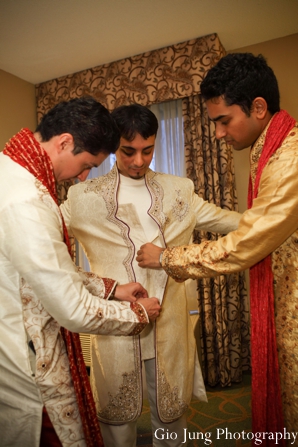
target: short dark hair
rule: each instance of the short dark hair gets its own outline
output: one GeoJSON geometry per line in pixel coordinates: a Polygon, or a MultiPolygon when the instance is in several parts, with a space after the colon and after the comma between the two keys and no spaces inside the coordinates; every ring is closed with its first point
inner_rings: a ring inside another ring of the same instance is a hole
{"type": "Polygon", "coordinates": [[[114,153],[118,149],[120,141],[120,133],[109,111],[101,104],[92,97],[86,96],[85,97],[77,98],[61,102],[52,108],[48,113],[44,115],[37,127],[35,131],[40,133],[43,142],[49,141],[52,137],[66,133],[70,133],[73,137],[75,146],[73,152],[75,154],[86,151],[93,155],[96,155],[102,152],[107,154],[114,153]]]}
{"type": "Polygon", "coordinates": [[[148,139],[151,136],[157,134],[158,126],[158,120],[154,114],[151,110],[144,106],[137,104],[130,104],[132,105],[121,106],[117,108],[111,113],[120,131],[121,137],[125,138],[127,141],[131,141],[135,138],[136,134],[140,134],[144,139],[148,139]]]}
{"type": "Polygon", "coordinates": [[[266,100],[269,112],[273,114],[280,110],[280,98],[278,84],[276,77],[273,71],[267,64],[265,58],[261,55],[255,56],[250,53],[231,53],[222,58],[214,67],[210,69],[201,84],[201,94],[204,100],[209,100],[218,97],[223,97],[227,105],[238,104],[249,117],[251,111],[253,100],[257,97],[261,97],[266,100]]]}

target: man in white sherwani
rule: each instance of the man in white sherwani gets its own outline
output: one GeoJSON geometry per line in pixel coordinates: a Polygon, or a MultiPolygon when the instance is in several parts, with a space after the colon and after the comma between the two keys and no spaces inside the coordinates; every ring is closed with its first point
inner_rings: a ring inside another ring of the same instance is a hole
{"type": "Polygon", "coordinates": [[[127,339],[123,337],[91,336],[92,365],[91,370],[91,383],[102,433],[106,447],[134,447],[136,443],[136,424],[142,410],[142,363],[144,364],[151,415],[154,446],[179,446],[183,440],[183,428],[187,427],[186,412],[193,393],[200,400],[206,400],[205,390],[198,361],[194,333],[188,310],[186,287],[170,279],[162,269],[148,270],[140,268],[135,258],[139,247],[150,240],[161,247],[189,243],[195,228],[224,234],[238,227],[239,213],[226,211],[204,201],[195,194],[193,183],[188,179],[154,172],[149,168],[154,152],[154,147],[158,124],[156,117],[148,108],[139,105],[121,106],[112,113],[121,134],[120,146],[116,153],[117,163],[107,175],[70,187],[67,201],[61,207],[67,227],[82,245],[89,261],[92,272],[102,275],[113,270],[119,282],[137,281],[143,284],[150,296],[157,296],[162,304],[162,310],[158,319],[140,335],[127,339]],[[176,439],[158,440],[158,432],[176,432],[176,439]]]}
{"type": "MultiPolygon", "coordinates": [[[[11,138],[0,155],[0,265],[0,434],[2,447],[99,447],[103,445],[79,340],[78,332],[134,336],[146,327],[149,317],[157,316],[160,307],[156,298],[135,299],[139,296],[146,296],[145,289],[139,284],[117,285],[113,268],[105,278],[78,270],[71,259],[68,235],[58,204],[56,183],[71,178],[85,179],[91,166],[98,166],[109,154],[117,149],[119,142],[119,132],[108,111],[93,98],[78,98],[57,105],[44,116],[34,133],[28,129],[23,129],[11,138]],[[112,298],[127,299],[132,302],[117,302],[112,298]]],[[[114,367],[118,369],[117,361],[114,367]]]]}

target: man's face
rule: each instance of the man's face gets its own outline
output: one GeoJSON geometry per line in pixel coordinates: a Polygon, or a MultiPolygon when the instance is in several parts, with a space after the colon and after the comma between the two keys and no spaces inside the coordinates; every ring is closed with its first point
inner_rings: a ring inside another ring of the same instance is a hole
{"type": "Polygon", "coordinates": [[[74,179],[78,179],[83,182],[87,177],[89,173],[91,168],[99,166],[107,157],[109,155],[105,153],[100,153],[97,155],[93,155],[85,151],[74,155],[72,151],[73,147],[64,151],[54,169],[56,181],[60,182],[64,180],[74,179]]]}
{"type": "Polygon", "coordinates": [[[152,160],[154,152],[155,135],[150,136],[148,139],[144,139],[140,134],[136,134],[135,138],[131,141],[126,140],[123,138],[120,139],[120,144],[119,148],[116,152],[117,165],[120,173],[124,176],[136,179],[143,178],[152,160]]]}
{"type": "Polygon", "coordinates": [[[234,105],[228,106],[222,97],[218,97],[206,101],[207,110],[210,118],[215,124],[216,128],[216,138],[225,140],[227,144],[232,145],[235,150],[239,151],[253,145],[261,133],[262,131],[262,124],[257,117],[257,112],[254,107],[249,116],[247,116],[243,111],[239,105],[234,105]]]}

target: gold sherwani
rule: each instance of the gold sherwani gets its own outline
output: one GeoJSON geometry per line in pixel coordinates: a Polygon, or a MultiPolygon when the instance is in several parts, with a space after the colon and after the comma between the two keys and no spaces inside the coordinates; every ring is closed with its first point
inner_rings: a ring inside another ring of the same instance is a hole
{"type": "MultiPolygon", "coordinates": [[[[113,276],[122,283],[137,280],[148,290],[149,296],[158,297],[162,302],[162,313],[150,332],[146,331],[141,342],[139,336],[128,339],[121,337],[114,338],[107,336],[92,337],[92,364],[91,381],[100,420],[112,424],[121,424],[136,420],[141,413],[142,403],[141,358],[145,349],[150,351],[151,343],[157,366],[156,376],[157,384],[157,406],[160,419],[164,422],[172,422],[184,413],[191,399],[193,388],[196,345],[187,305],[186,286],[172,281],[162,269],[152,270],[139,268],[137,276],[136,252],[142,244],[148,242],[134,205],[130,204],[119,205],[117,199],[117,190],[119,186],[119,177],[116,165],[107,175],[70,187],[68,199],[61,208],[68,228],[82,245],[87,255],[92,271],[104,276],[107,271],[113,272],[113,276]]],[[[191,239],[194,228],[223,233],[227,233],[238,226],[240,215],[235,212],[225,211],[200,199],[194,192],[193,183],[187,179],[155,172],[148,170],[144,180],[151,197],[151,205],[147,213],[158,225],[155,239],[150,241],[160,246],[187,244],[191,239]]],[[[200,390],[194,388],[194,393],[205,399],[205,391],[202,384],[200,390]]]]}
{"type": "Polygon", "coordinates": [[[86,447],[66,349],[60,330],[60,325],[72,331],[121,335],[136,333],[143,329],[137,312],[133,311],[129,304],[104,300],[114,287],[114,281],[100,279],[94,274],[86,274],[77,270],[70,257],[63,239],[62,221],[59,209],[46,188],[28,171],[2,153],[0,157],[0,188],[1,192],[0,207],[0,352],[0,443],[2,447],[39,447],[42,421],[42,410],[45,406],[63,447],[86,447]]]}
{"type": "MultiPolygon", "coordinates": [[[[271,253],[274,282],[275,306],[275,316],[284,417],[287,431],[297,431],[298,425],[298,389],[297,385],[298,371],[298,238],[298,123],[284,140],[281,146],[271,157],[263,170],[259,186],[258,197],[254,199],[252,208],[246,211],[240,221],[238,230],[215,242],[206,242],[199,245],[184,246],[165,250],[163,260],[163,267],[173,278],[198,278],[217,275],[219,273],[230,273],[249,268],[271,253]]],[[[259,159],[264,142],[268,126],[251,149],[251,170],[252,180],[254,184],[259,159]]]]}

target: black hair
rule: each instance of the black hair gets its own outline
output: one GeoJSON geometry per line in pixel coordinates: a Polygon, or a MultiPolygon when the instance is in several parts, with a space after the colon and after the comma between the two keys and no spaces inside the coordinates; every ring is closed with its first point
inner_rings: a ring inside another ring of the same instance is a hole
{"type": "Polygon", "coordinates": [[[210,69],[201,84],[201,95],[205,101],[218,97],[222,97],[229,106],[234,104],[239,105],[244,112],[249,116],[251,111],[253,101],[257,97],[261,97],[266,100],[267,104],[268,110],[272,115],[280,110],[280,98],[278,84],[276,77],[273,71],[267,64],[265,58],[261,55],[255,56],[250,53],[231,53],[222,58],[214,67],[210,69]]]}
{"type": "Polygon", "coordinates": [[[157,134],[158,126],[158,121],[154,113],[150,111],[147,107],[137,104],[133,104],[131,105],[121,106],[115,109],[111,114],[115,121],[120,131],[121,136],[128,141],[131,141],[135,138],[136,134],[140,134],[144,139],[148,139],[151,136],[157,134]]]}
{"type": "Polygon", "coordinates": [[[93,155],[96,155],[102,152],[107,154],[114,153],[118,149],[120,140],[120,133],[109,111],[101,104],[92,97],[86,96],[81,98],[77,98],[61,102],[52,108],[48,113],[44,115],[37,127],[35,132],[39,132],[43,142],[49,141],[52,137],[66,133],[70,133],[73,137],[75,146],[73,152],[75,154],[86,151],[93,155]]]}

